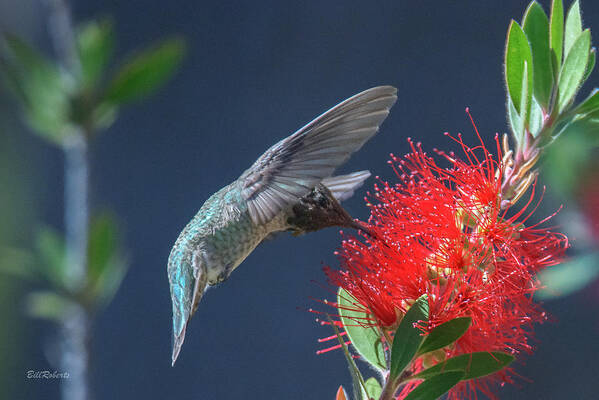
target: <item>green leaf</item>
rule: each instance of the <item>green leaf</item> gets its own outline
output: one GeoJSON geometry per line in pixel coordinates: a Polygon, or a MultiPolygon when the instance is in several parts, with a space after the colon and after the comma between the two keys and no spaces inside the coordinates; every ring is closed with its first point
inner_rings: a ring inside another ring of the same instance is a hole
{"type": "Polygon", "coordinates": [[[596,60],[596,50],[593,46],[593,48],[591,48],[587,65],[583,79],[583,83],[586,82],[593,70],[595,66],[596,60]]]}
{"type": "Polygon", "coordinates": [[[391,365],[389,379],[394,379],[398,377],[414,358],[424,339],[422,332],[417,326],[413,326],[419,322],[428,322],[429,305],[427,295],[423,295],[417,299],[404,316],[395,333],[391,353],[391,365]]]}
{"type": "Polygon", "coordinates": [[[556,65],[557,67],[554,72],[557,73],[562,61],[564,26],[564,13],[562,0],[553,0],[551,9],[550,24],[550,46],[556,58],[556,65]]]}
{"type": "Polygon", "coordinates": [[[70,105],[68,96],[69,90],[68,80],[64,79],[57,67],[46,60],[40,53],[16,36],[9,34],[4,34],[10,57],[5,63],[5,74],[9,79],[11,88],[15,89],[23,105],[26,122],[41,136],[50,141],[58,144],[62,143],[65,137],[71,133],[72,128],[69,122],[70,105]]]}
{"type": "Polygon", "coordinates": [[[109,265],[117,250],[118,238],[118,229],[114,217],[109,214],[104,214],[93,217],[90,223],[90,228],[88,246],[88,257],[89,277],[93,280],[97,279],[109,265]]]}
{"type": "Polygon", "coordinates": [[[113,53],[114,45],[114,34],[112,21],[108,19],[100,21],[91,21],[82,26],[77,33],[77,44],[82,71],[83,86],[86,88],[92,88],[97,82],[102,75],[113,53]]]}
{"type": "Polygon", "coordinates": [[[536,293],[535,297],[540,300],[547,300],[561,298],[582,290],[592,282],[599,277],[599,253],[592,253],[570,259],[571,260],[554,267],[543,270],[540,274],[539,278],[545,287],[536,293]]]}
{"type": "Polygon", "coordinates": [[[360,325],[360,321],[364,321],[366,317],[362,312],[355,311],[356,307],[353,302],[353,297],[341,287],[338,292],[337,299],[339,309],[339,313],[346,332],[353,346],[361,357],[374,367],[383,370],[387,370],[385,355],[380,332],[374,326],[364,326],[360,325]]]}
{"type": "Polygon", "coordinates": [[[42,264],[40,268],[47,279],[57,287],[63,289],[68,287],[68,276],[66,272],[66,251],[64,238],[56,231],[48,227],[42,227],[38,232],[36,238],[36,247],[42,264]]]}
{"type": "Polygon", "coordinates": [[[101,130],[109,128],[113,124],[116,119],[118,112],[118,108],[112,104],[104,102],[100,104],[93,110],[91,120],[95,130],[101,130]]]}
{"type": "Polygon", "coordinates": [[[579,2],[580,1],[576,0],[571,6],[568,12],[566,19],[564,41],[564,57],[567,58],[568,54],[576,40],[582,32],[582,26],[579,2]]]}
{"type": "Polygon", "coordinates": [[[71,300],[54,292],[48,291],[39,291],[28,294],[26,301],[26,311],[31,317],[46,319],[57,321],[61,320],[63,316],[69,312],[70,308],[74,305],[71,300]]]}
{"type": "Polygon", "coordinates": [[[111,214],[106,213],[94,217],[90,224],[90,229],[88,245],[88,276],[89,284],[92,289],[88,293],[92,302],[99,306],[104,306],[110,301],[118,289],[127,271],[128,265],[126,258],[123,254],[119,243],[120,237],[116,220],[111,214]]]}
{"type": "Polygon", "coordinates": [[[422,345],[418,351],[418,355],[424,354],[445,347],[458,340],[468,329],[471,323],[471,317],[459,317],[461,318],[456,318],[440,325],[431,331],[426,337],[422,345]]]}
{"type": "Polygon", "coordinates": [[[556,141],[564,132],[569,131],[578,118],[579,117],[575,115],[565,114],[561,118],[557,119],[553,127],[544,140],[539,142],[539,148],[544,148],[547,153],[551,149],[546,147],[546,146],[556,141]]]}
{"type": "Polygon", "coordinates": [[[505,77],[509,95],[512,100],[517,112],[521,115],[524,111],[521,108],[523,104],[528,104],[531,102],[527,99],[522,99],[522,93],[526,92],[528,96],[532,96],[533,70],[532,52],[527,38],[523,30],[516,22],[512,20],[509,26],[505,54],[505,77]],[[524,74],[525,65],[528,65],[527,76],[525,80],[524,74]],[[527,88],[522,87],[525,81],[527,82],[527,88]]]}
{"type": "Polygon", "coordinates": [[[333,321],[331,317],[327,314],[327,318],[336,335],[341,347],[343,351],[344,356],[348,364],[348,368],[352,379],[352,383],[354,394],[359,400],[364,400],[366,395],[365,388],[365,383],[363,378],[352,356],[349,351],[345,342],[341,335],[337,326],[333,321]]]}
{"type": "Polygon", "coordinates": [[[528,81],[529,77],[528,71],[529,69],[529,65],[526,61],[524,64],[522,87],[520,111],[520,119],[521,125],[519,129],[522,132],[530,131],[529,126],[530,112],[532,97],[529,91],[531,88],[528,81]]]}
{"type": "Polygon", "coordinates": [[[6,60],[0,57],[0,74],[6,87],[11,92],[15,95],[20,103],[24,106],[28,106],[28,99],[27,94],[24,87],[24,79],[22,75],[22,69],[14,63],[10,63],[6,60]]]}
{"type": "Polygon", "coordinates": [[[109,304],[118,290],[129,268],[129,259],[122,255],[118,258],[115,258],[111,263],[109,268],[107,268],[97,281],[94,292],[96,295],[96,307],[101,308],[109,304]]]}
{"type": "Polygon", "coordinates": [[[476,353],[465,354],[454,357],[447,360],[410,377],[410,379],[427,379],[445,371],[461,371],[466,373],[461,380],[467,380],[482,377],[499,371],[511,363],[515,359],[511,355],[501,352],[474,352],[476,353]]]}
{"type": "Polygon", "coordinates": [[[370,399],[378,400],[382,392],[382,389],[380,384],[377,380],[376,378],[372,377],[365,381],[365,383],[366,391],[369,398],[370,399]]]}
{"type": "Polygon", "coordinates": [[[162,42],[152,48],[141,52],[126,63],[120,70],[110,84],[104,97],[105,101],[118,104],[142,99],[159,88],[163,84],[171,77],[179,65],[182,59],[184,51],[184,42],[180,39],[170,39],[162,42]]]}
{"type": "Polygon", "coordinates": [[[543,126],[543,112],[540,105],[533,97],[530,111],[529,124],[529,131],[535,138],[539,134],[541,129],[543,126]]]}
{"type": "Polygon", "coordinates": [[[599,110],[599,89],[595,88],[587,98],[573,110],[573,113],[578,114],[587,114],[599,110]]]}
{"type": "Polygon", "coordinates": [[[588,61],[590,49],[590,31],[587,29],[581,33],[572,46],[565,60],[560,73],[559,84],[558,83],[559,90],[558,109],[560,113],[570,104],[577,92],[582,82],[588,61]]]}
{"type": "Polygon", "coordinates": [[[553,75],[550,48],[549,47],[549,22],[547,17],[541,6],[534,0],[526,10],[523,22],[523,28],[529,41],[532,50],[534,85],[534,90],[533,94],[543,109],[548,110],[553,84],[553,75]]]}
{"type": "Polygon", "coordinates": [[[433,400],[437,399],[448,391],[463,379],[464,373],[463,371],[450,371],[435,375],[421,383],[404,398],[404,400],[433,400]]]}
{"type": "Polygon", "coordinates": [[[511,130],[515,139],[518,144],[522,143],[524,134],[522,130],[522,124],[520,116],[518,114],[512,101],[508,95],[508,118],[511,130]]]}
{"type": "Polygon", "coordinates": [[[27,71],[44,70],[51,68],[51,64],[35,49],[17,36],[9,33],[4,33],[3,35],[10,53],[21,66],[27,71]]]}

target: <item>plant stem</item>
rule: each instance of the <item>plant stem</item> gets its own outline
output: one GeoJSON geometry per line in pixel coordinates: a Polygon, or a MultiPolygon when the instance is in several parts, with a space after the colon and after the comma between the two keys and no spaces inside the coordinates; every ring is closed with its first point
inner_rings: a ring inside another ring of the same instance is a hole
{"type": "Polygon", "coordinates": [[[89,342],[89,317],[86,310],[79,305],[74,305],[63,319],[60,331],[60,340],[59,344],[60,356],[59,362],[60,372],[67,372],[69,375],[68,379],[63,379],[61,383],[61,398],[64,400],[87,400],[91,399],[89,388],[89,358],[88,354],[89,342]]]}
{"type": "MultiPolygon", "coordinates": [[[[64,213],[66,237],[66,256],[71,290],[77,292],[85,285],[87,272],[87,253],[89,217],[88,202],[89,170],[86,138],[82,133],[71,138],[64,146],[65,158],[65,206],[64,213]]],[[[61,389],[63,400],[84,400],[89,399],[88,366],[89,317],[86,309],[78,303],[67,314],[61,324],[60,365],[61,371],[69,373],[69,379],[63,380],[61,389]]]]}
{"type": "Polygon", "coordinates": [[[379,400],[393,400],[396,392],[397,392],[399,379],[392,379],[388,377],[382,389],[381,396],[380,394],[379,400]]]}
{"type": "Polygon", "coordinates": [[[382,389],[382,393],[378,400],[395,400],[395,395],[401,385],[405,383],[411,375],[410,369],[407,368],[397,377],[392,380],[390,376],[388,376],[382,389]]]}
{"type": "MultiPolygon", "coordinates": [[[[88,203],[89,181],[88,136],[83,129],[79,129],[66,139],[63,145],[65,160],[64,214],[66,246],[66,265],[69,288],[72,293],[77,294],[85,287],[87,279],[87,255],[89,224],[89,207],[88,203]]],[[[60,330],[60,356],[59,365],[61,372],[69,373],[69,378],[62,381],[61,392],[62,400],[90,400],[88,368],[89,364],[89,313],[83,304],[77,303],[65,313],[60,330]]],[[[81,71],[81,66],[78,58],[69,7],[65,0],[47,0],[50,9],[49,22],[49,31],[58,56],[66,71],[74,77],[78,77],[81,71]]]]}
{"type": "Polygon", "coordinates": [[[68,143],[64,145],[65,161],[65,187],[64,198],[65,204],[64,217],[66,236],[67,263],[69,271],[69,280],[71,284],[71,289],[75,291],[81,289],[85,284],[87,272],[87,253],[89,210],[88,205],[88,190],[89,172],[87,148],[87,143],[84,134],[79,134],[69,138],[68,143]]]}
{"type": "Polygon", "coordinates": [[[46,0],[50,9],[48,29],[59,60],[67,71],[75,76],[79,76],[81,72],[81,66],[77,52],[70,10],[66,0],[46,0]]]}

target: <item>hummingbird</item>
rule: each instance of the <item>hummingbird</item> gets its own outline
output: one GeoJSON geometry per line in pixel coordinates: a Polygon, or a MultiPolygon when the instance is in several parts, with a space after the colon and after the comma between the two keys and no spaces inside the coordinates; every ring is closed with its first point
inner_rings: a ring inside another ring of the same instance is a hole
{"type": "Polygon", "coordinates": [[[397,99],[397,89],[391,86],[378,86],[359,93],[338,104],[286,138],[273,145],[233,182],[209,197],[178,237],[169,255],[167,271],[170,285],[173,317],[173,337],[172,366],[177,360],[185,337],[187,326],[207,288],[223,282],[263,240],[278,232],[287,231],[297,235],[331,226],[350,227],[371,234],[366,225],[352,219],[339,203],[352,196],[354,192],[370,175],[370,171],[360,171],[346,175],[332,176],[333,172],[376,133],[397,99]]]}

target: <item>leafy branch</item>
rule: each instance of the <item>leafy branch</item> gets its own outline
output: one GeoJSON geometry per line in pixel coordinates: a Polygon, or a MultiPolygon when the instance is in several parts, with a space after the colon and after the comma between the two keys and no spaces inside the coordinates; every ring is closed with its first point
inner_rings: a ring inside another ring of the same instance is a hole
{"type": "Polygon", "coordinates": [[[93,314],[110,303],[126,273],[128,264],[115,217],[110,213],[99,213],[89,216],[89,144],[96,135],[113,124],[122,106],[133,101],[143,100],[164,84],[178,68],[184,53],[184,41],[178,37],[169,38],[129,56],[116,71],[110,72],[115,39],[112,20],[89,21],[73,31],[67,6],[64,0],[53,0],[52,7],[54,25],[50,28],[60,60],[53,61],[18,37],[6,32],[0,36],[0,76],[20,103],[24,119],[31,129],[43,139],[62,150],[65,156],[65,236],[50,227],[39,229],[35,249],[29,249],[34,255],[17,267],[12,263],[0,263],[0,271],[20,277],[43,282],[44,289],[31,292],[26,301],[29,315],[54,321],[60,326],[60,370],[69,372],[70,379],[63,381],[62,398],[69,400],[88,399],[90,395],[87,381],[89,353],[89,327],[93,314]]]}
{"type": "Polygon", "coordinates": [[[564,11],[562,0],[553,0],[549,18],[535,0],[526,9],[522,24],[512,20],[508,29],[505,53],[505,68],[504,72],[507,91],[507,113],[515,148],[510,150],[508,136],[504,136],[503,145],[504,157],[503,194],[504,208],[515,203],[526,191],[537,175],[535,166],[543,151],[564,133],[581,128],[595,130],[599,125],[599,93],[595,90],[579,104],[575,103],[576,95],[595,67],[596,51],[591,46],[590,30],[582,28],[580,9],[578,0],[573,3],[568,12],[564,23],[564,11]]]}

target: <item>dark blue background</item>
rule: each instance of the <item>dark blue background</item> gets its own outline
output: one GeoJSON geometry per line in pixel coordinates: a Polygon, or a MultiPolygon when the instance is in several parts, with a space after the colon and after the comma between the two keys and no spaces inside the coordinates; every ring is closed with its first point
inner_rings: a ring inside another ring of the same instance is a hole
{"type": "MultiPolygon", "coordinates": [[[[349,376],[341,351],[316,356],[317,338],[332,334],[329,328],[319,326],[307,308],[322,306],[312,299],[333,298],[323,286],[322,264],[337,265],[333,252],[341,240],[336,228],[297,238],[286,237],[260,245],[225,284],[208,292],[190,326],[182,353],[175,368],[170,367],[171,309],[165,263],[176,236],[209,195],[238,177],[266,148],[343,99],[374,85],[389,84],[399,88],[399,99],[379,134],[348,162],[343,171],[366,169],[389,179],[393,176],[386,164],[389,152],[407,153],[406,136],[423,141],[426,147],[454,148],[442,132],[462,132],[473,142],[472,128],[463,110],[468,105],[484,137],[490,142],[495,132],[506,132],[502,62],[505,33],[511,17],[521,19],[527,1],[410,2],[406,1],[306,1],[238,2],[106,0],[72,2],[76,21],[107,15],[114,17],[118,40],[117,57],[169,34],[182,34],[188,41],[188,55],[177,77],[149,101],[124,109],[114,127],[100,136],[93,145],[93,206],[97,209],[112,208],[121,219],[132,264],[117,297],[95,320],[93,342],[93,386],[97,399],[333,399],[339,383],[349,387],[349,376]]],[[[520,380],[520,387],[507,387],[498,392],[503,399],[590,399],[596,397],[598,312],[597,297],[589,291],[545,306],[557,320],[537,328],[537,350],[517,371],[533,383],[520,380]]],[[[17,151],[26,156],[27,170],[39,173],[33,191],[42,221],[58,227],[62,226],[62,154],[27,133],[15,131],[17,151]]],[[[20,317],[20,353],[7,390],[20,398],[58,398],[58,381],[26,381],[23,371],[52,369],[43,355],[52,326],[20,317]]],[[[47,48],[45,1],[2,0],[0,22],[47,48]]],[[[584,24],[599,31],[599,3],[583,0],[584,24]]],[[[362,198],[366,188],[345,205],[355,217],[368,218],[362,198]]]]}

